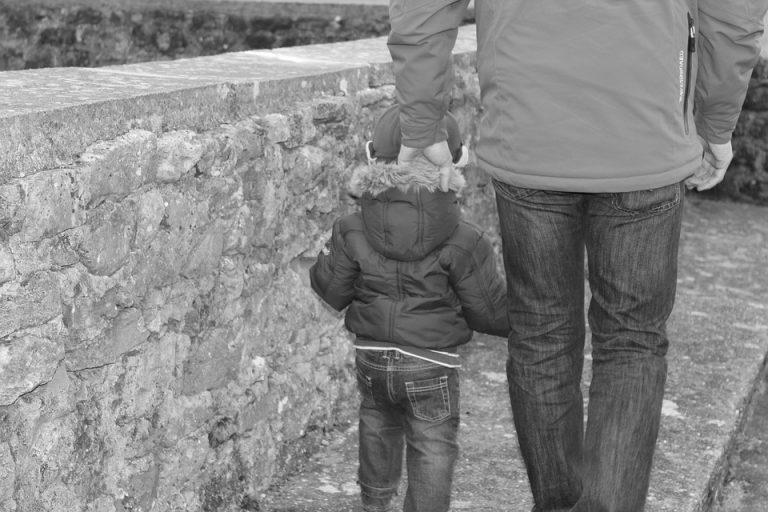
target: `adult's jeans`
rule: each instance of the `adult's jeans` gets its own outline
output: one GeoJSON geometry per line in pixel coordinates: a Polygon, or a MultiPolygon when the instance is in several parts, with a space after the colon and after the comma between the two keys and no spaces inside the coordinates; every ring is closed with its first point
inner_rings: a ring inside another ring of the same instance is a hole
{"type": "Polygon", "coordinates": [[[445,367],[392,350],[380,351],[358,350],[356,357],[357,379],[361,397],[359,424],[359,478],[363,508],[367,512],[390,512],[390,500],[396,492],[401,475],[404,443],[408,483],[403,508],[404,512],[445,512],[449,510],[453,472],[458,453],[457,437],[459,422],[459,382],[457,369],[445,367]]]}
{"type": "Polygon", "coordinates": [[[665,325],[673,306],[676,287],[677,256],[684,198],[682,184],[635,192],[590,194],[555,192],[521,188],[494,181],[508,285],[511,330],[507,371],[514,420],[537,511],[608,512],[635,512],[643,510],[659,425],[667,366],[665,357],[668,345],[665,325]],[[586,254],[591,299],[587,315],[592,334],[592,367],[586,432],[583,427],[583,399],[580,386],[584,356],[584,260],[586,254]]]}

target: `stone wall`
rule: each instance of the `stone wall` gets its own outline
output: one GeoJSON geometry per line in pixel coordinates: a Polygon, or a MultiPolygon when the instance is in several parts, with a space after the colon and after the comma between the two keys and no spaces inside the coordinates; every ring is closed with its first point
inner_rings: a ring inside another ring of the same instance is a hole
{"type": "Polygon", "coordinates": [[[210,55],[228,52],[348,40],[385,35],[389,29],[386,5],[345,5],[244,2],[240,1],[216,2],[193,0],[174,0],[162,2],[146,0],[69,0],[65,2],[54,0],[6,0],[0,6],[0,70],[7,70],[69,66],[89,67],[210,55]]]}
{"type": "Polygon", "coordinates": [[[764,46],[764,57],[756,67],[752,76],[750,86],[738,124],[733,137],[734,160],[724,180],[711,195],[764,205],[768,205],[768,59],[768,47],[764,46]]]}
{"type": "MultiPolygon", "coordinates": [[[[348,46],[339,45],[279,53],[289,62],[312,53],[348,62],[350,50],[371,62],[274,82],[282,67],[275,63],[270,80],[203,86],[183,81],[158,63],[110,70],[129,84],[147,75],[165,86],[172,79],[180,90],[153,95],[152,102],[142,103],[142,88],[135,86],[134,97],[101,89],[92,78],[74,92],[72,82],[58,79],[57,70],[10,74],[31,96],[49,97],[41,88],[55,82],[60,96],[81,98],[44,112],[21,99],[4,122],[20,140],[4,147],[0,187],[0,512],[56,511],[258,511],[261,492],[321,441],[322,434],[354,416],[351,345],[340,315],[323,306],[308,286],[307,268],[326,239],[333,219],[352,208],[343,190],[352,167],[363,160],[362,149],[375,117],[393,101],[392,77],[383,39],[348,46]]],[[[471,142],[478,95],[471,54],[464,43],[457,60],[454,110],[471,142]]],[[[471,170],[466,206],[469,217],[492,226],[491,188],[471,170]]],[[[204,64],[218,74],[222,59],[245,59],[249,70],[279,57],[256,53],[232,57],[216,57],[185,64],[197,76],[204,64]]]]}

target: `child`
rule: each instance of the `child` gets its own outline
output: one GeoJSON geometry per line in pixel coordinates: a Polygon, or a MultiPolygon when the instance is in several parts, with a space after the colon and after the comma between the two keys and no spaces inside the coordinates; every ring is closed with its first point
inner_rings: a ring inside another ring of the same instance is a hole
{"type": "MultiPolygon", "coordinates": [[[[404,506],[404,512],[446,512],[449,508],[453,469],[458,453],[457,437],[459,418],[458,346],[469,341],[473,330],[506,337],[508,330],[504,279],[498,274],[492,245],[478,228],[462,220],[456,194],[465,183],[460,171],[455,166],[448,193],[439,190],[439,174],[434,166],[395,163],[400,146],[399,111],[396,105],[386,111],[375,126],[373,140],[366,145],[370,163],[354,170],[350,189],[359,199],[361,211],[335,221],[331,238],[310,271],[312,288],[330,305],[339,311],[348,306],[344,325],[355,335],[357,377],[361,398],[359,426],[359,482],[365,512],[385,512],[398,488],[405,440],[408,483],[404,506]]],[[[457,163],[467,161],[455,119],[448,114],[448,142],[457,163]]]]}

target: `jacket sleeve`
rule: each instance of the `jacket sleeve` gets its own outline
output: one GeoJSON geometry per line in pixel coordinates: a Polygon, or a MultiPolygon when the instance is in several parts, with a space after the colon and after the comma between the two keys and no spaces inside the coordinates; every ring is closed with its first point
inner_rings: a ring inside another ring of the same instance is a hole
{"type": "Polygon", "coordinates": [[[509,334],[509,328],[505,279],[498,271],[494,252],[491,243],[483,234],[478,232],[474,245],[471,249],[456,247],[459,254],[450,265],[451,270],[449,274],[450,283],[459,299],[465,317],[470,328],[482,333],[505,337],[509,334]]]}
{"type": "Polygon", "coordinates": [[[359,273],[359,268],[356,262],[349,256],[339,220],[334,223],[331,238],[319,254],[316,261],[310,269],[310,278],[312,289],[326,302],[339,312],[350,304],[354,296],[354,283],[359,273]]]}
{"type": "Polygon", "coordinates": [[[469,0],[390,0],[389,7],[391,30],[388,40],[388,47],[393,60],[397,101],[401,108],[400,121],[403,145],[416,148],[423,148],[446,139],[447,135],[443,118],[449,104],[453,77],[452,51],[456,41],[459,26],[463,19],[469,0]]]}
{"type": "Polygon", "coordinates": [[[698,32],[698,73],[695,91],[696,122],[698,133],[708,142],[721,144],[730,141],[743,104],[751,74],[759,56],[759,41],[764,29],[763,24],[768,4],[768,0],[698,0],[699,23],[698,32]]]}

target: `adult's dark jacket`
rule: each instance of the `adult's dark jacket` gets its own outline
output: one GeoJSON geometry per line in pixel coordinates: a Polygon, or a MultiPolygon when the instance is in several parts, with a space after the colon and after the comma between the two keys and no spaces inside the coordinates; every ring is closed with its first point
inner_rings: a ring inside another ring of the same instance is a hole
{"type": "MultiPolygon", "coordinates": [[[[702,148],[696,133],[711,143],[728,143],[738,118],[752,70],[756,62],[768,0],[476,0],[477,63],[483,107],[476,150],[480,166],[496,179],[520,187],[579,192],[620,192],[655,188],[678,182],[691,175],[701,162],[702,148]]],[[[450,55],[469,0],[390,0],[391,31],[388,43],[394,63],[404,145],[423,148],[446,137],[441,122],[449,103],[452,74],[450,55]]]]}
{"type": "Polygon", "coordinates": [[[432,167],[374,164],[356,169],[350,188],[359,196],[360,211],[337,219],[333,226],[332,236],[310,270],[311,286],[330,306],[340,311],[349,305],[345,318],[345,326],[357,336],[356,344],[370,346],[370,341],[380,342],[377,347],[406,347],[455,353],[458,346],[470,340],[474,331],[507,337],[508,329],[505,282],[498,272],[493,248],[487,237],[475,226],[462,220],[456,193],[465,182],[457,169],[452,176],[450,192],[438,190],[439,178],[432,167]]]}

